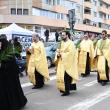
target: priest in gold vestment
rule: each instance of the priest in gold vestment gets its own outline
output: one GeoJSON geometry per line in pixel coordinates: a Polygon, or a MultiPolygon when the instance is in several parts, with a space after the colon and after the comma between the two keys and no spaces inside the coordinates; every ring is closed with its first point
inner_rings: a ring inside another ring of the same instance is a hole
{"type": "MultiPolygon", "coordinates": [[[[90,67],[92,72],[98,71],[97,70],[97,58],[92,58],[94,59],[90,59],[90,61],[91,67],[90,67]]],[[[96,38],[94,34],[90,37],[90,39],[93,43],[94,49],[95,51],[96,45],[98,40],[96,38]]]]}
{"type": "Polygon", "coordinates": [[[104,30],[102,32],[102,37],[97,43],[95,51],[95,57],[97,57],[98,61],[97,67],[98,71],[97,79],[99,83],[101,83],[102,86],[105,86],[109,80],[109,74],[110,60],[110,41],[107,37],[107,32],[108,31],[104,30]]]}
{"type": "Polygon", "coordinates": [[[57,50],[55,58],[55,62],[57,62],[57,87],[59,91],[63,93],[62,96],[66,96],[70,94],[70,90],[76,90],[76,83],[78,79],[78,70],[77,65],[78,67],[77,62],[77,56],[75,47],[73,43],[69,38],[70,37],[70,33],[67,31],[63,31],[61,37],[62,35],[62,39],[60,47],[57,50]]]}
{"type": "Polygon", "coordinates": [[[90,74],[91,67],[90,69],[91,66],[90,63],[90,60],[94,58],[94,51],[93,42],[90,40],[88,35],[84,35],[84,39],[81,41],[79,50],[78,59],[78,68],[80,74],[82,74],[80,75],[84,77],[90,74]]]}
{"type": "Polygon", "coordinates": [[[46,55],[43,42],[39,40],[39,35],[33,34],[32,40],[33,40],[31,49],[27,50],[31,53],[29,60],[28,67],[28,75],[30,80],[33,84],[34,85],[33,89],[35,89],[40,88],[44,86],[44,82],[48,80],[49,79],[49,75],[47,62],[46,55]]]}

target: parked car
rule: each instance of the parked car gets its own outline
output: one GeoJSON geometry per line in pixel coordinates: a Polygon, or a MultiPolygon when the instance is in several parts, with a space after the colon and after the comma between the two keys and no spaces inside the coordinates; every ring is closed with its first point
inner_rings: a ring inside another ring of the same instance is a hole
{"type": "Polygon", "coordinates": [[[17,63],[21,73],[22,72],[25,70],[26,60],[21,58],[16,58],[16,63],[17,63]]]}
{"type": "Polygon", "coordinates": [[[45,47],[47,60],[48,66],[49,67],[53,66],[51,65],[54,64],[55,53],[57,48],[57,43],[54,42],[54,43],[50,45],[45,47]]]}
{"type": "MultiPolygon", "coordinates": [[[[57,47],[57,43],[55,42],[46,42],[44,43],[46,54],[48,66],[50,68],[54,63],[55,54],[57,47]]],[[[22,59],[23,60],[21,60],[17,63],[21,62],[25,63],[23,65],[25,64],[26,66],[26,53],[24,52],[21,53],[22,59]]]]}

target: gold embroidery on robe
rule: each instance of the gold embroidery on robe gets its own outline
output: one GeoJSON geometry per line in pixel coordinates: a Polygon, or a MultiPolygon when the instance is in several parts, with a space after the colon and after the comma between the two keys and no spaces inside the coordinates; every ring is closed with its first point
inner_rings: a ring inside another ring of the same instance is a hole
{"type": "Polygon", "coordinates": [[[65,42],[62,41],[61,44],[61,46],[60,50],[57,50],[55,58],[55,63],[57,60],[57,88],[60,90],[65,91],[64,78],[65,71],[68,72],[66,73],[72,77],[72,82],[70,83],[76,83],[78,79],[78,70],[77,57],[77,53],[74,45],[72,41],[70,40],[69,40],[65,42]],[[60,51],[61,57],[62,58],[57,58],[58,51],[60,51]]]}
{"type": "Polygon", "coordinates": [[[29,60],[28,69],[28,75],[30,80],[33,84],[34,86],[36,84],[35,75],[35,69],[42,75],[43,75],[46,82],[49,78],[49,75],[47,62],[46,55],[43,43],[40,41],[36,43],[33,42],[32,45],[32,47],[34,50],[33,54],[32,52],[29,60]]]}

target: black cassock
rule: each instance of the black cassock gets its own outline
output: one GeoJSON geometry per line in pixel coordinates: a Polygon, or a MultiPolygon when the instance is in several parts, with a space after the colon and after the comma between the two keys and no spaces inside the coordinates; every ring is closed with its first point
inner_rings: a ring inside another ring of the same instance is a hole
{"type": "Polygon", "coordinates": [[[27,102],[26,96],[25,98],[22,88],[21,87],[21,86],[19,78],[19,71],[18,67],[14,58],[10,58],[10,59],[6,61],[2,61],[0,67],[0,110],[16,110],[20,109],[25,106],[25,105],[27,102]]]}

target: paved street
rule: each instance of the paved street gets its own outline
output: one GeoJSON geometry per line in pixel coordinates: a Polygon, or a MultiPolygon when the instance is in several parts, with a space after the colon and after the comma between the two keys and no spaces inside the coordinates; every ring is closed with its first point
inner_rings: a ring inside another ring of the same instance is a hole
{"type": "MultiPolygon", "coordinates": [[[[25,94],[28,99],[28,102],[24,110],[105,110],[110,110],[109,101],[110,103],[110,84],[109,84],[106,86],[101,86],[101,85],[97,83],[96,78],[96,73],[91,72],[91,74],[89,77],[83,78],[81,76],[77,85],[77,91],[72,91],[70,95],[71,96],[68,96],[62,97],[58,90],[57,91],[56,84],[56,78],[55,74],[51,74],[50,77],[50,81],[46,84],[44,88],[36,90],[30,89],[32,88],[32,84],[30,83],[29,82],[27,77],[19,78],[21,79],[21,83],[25,94]]],[[[50,73],[54,72],[54,68],[52,68],[51,70],[50,68],[50,73]]]]}

